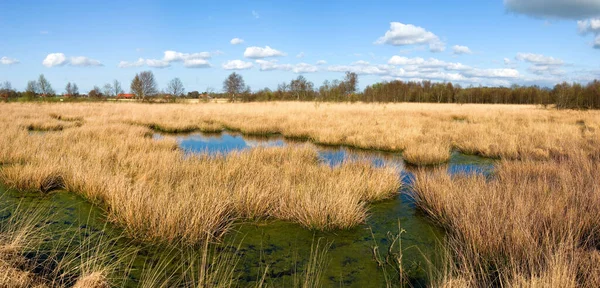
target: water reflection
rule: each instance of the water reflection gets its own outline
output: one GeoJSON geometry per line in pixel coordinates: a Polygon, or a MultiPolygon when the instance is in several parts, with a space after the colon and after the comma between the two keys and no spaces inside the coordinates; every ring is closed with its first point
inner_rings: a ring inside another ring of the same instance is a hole
{"type": "MultiPolygon", "coordinates": [[[[373,246],[377,244],[384,253],[390,245],[390,233],[398,232],[398,224],[407,231],[402,237],[403,247],[411,247],[403,252],[405,267],[414,279],[413,286],[421,286],[427,277],[426,266],[439,255],[438,247],[443,238],[443,232],[432,224],[418,209],[409,193],[414,180],[414,170],[418,168],[405,165],[400,153],[365,150],[342,146],[325,146],[299,141],[286,139],[282,136],[264,137],[254,137],[228,132],[216,134],[197,133],[186,135],[155,137],[175,137],[180,147],[188,153],[226,154],[232,151],[248,149],[255,147],[277,147],[294,144],[314,145],[322,162],[334,166],[346,161],[367,159],[377,166],[392,165],[398,168],[403,185],[402,192],[393,199],[369,205],[370,215],[365,224],[352,229],[325,232],[308,230],[297,224],[279,220],[253,221],[239,225],[235,232],[229,234],[228,238],[235,239],[244,238],[241,248],[244,255],[241,260],[242,280],[251,285],[257,281],[256,275],[260,275],[267,265],[270,271],[267,283],[279,287],[289,286],[298,276],[293,267],[306,263],[314,239],[320,238],[333,243],[328,253],[329,265],[324,273],[327,286],[374,287],[386,286],[385,278],[373,258],[373,246]]],[[[479,173],[487,175],[493,170],[493,160],[453,152],[449,164],[440,167],[452,175],[479,173]]]]}

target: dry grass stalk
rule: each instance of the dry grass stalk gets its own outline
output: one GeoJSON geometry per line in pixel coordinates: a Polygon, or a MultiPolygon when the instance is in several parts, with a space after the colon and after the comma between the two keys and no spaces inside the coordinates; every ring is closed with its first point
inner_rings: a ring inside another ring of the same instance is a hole
{"type": "Polygon", "coordinates": [[[497,168],[494,179],[488,180],[482,176],[452,177],[440,170],[433,173],[422,171],[417,174],[415,196],[419,206],[449,232],[448,245],[453,256],[454,276],[445,277],[450,281],[466,281],[472,286],[485,286],[494,285],[528,287],[598,287],[598,269],[590,269],[590,263],[598,263],[598,249],[600,242],[600,200],[599,165],[595,158],[583,153],[575,156],[547,162],[526,161],[522,162],[504,161],[497,168]]]}
{"type": "MultiPolygon", "coordinates": [[[[209,235],[211,240],[217,240],[227,231],[235,219],[271,217],[293,221],[313,229],[330,229],[349,228],[364,222],[367,216],[367,203],[388,198],[396,193],[400,184],[396,170],[392,168],[374,168],[369,162],[345,163],[332,168],[319,162],[316,151],[309,147],[259,148],[247,151],[215,156],[201,155],[186,157],[173,140],[166,139],[158,140],[152,139],[147,128],[120,123],[123,119],[102,105],[85,116],[85,125],[60,132],[30,135],[23,129],[19,129],[19,122],[30,118],[37,111],[15,105],[7,117],[15,120],[5,123],[2,147],[9,147],[0,153],[0,162],[11,164],[0,167],[0,174],[6,183],[18,189],[48,191],[59,188],[78,193],[106,207],[110,219],[120,224],[134,237],[152,241],[183,242],[193,243],[200,242],[209,235]]],[[[78,110],[86,107],[74,106],[72,110],[56,112],[61,115],[78,115],[78,110]]],[[[28,108],[47,108],[42,105],[28,108]]]]}

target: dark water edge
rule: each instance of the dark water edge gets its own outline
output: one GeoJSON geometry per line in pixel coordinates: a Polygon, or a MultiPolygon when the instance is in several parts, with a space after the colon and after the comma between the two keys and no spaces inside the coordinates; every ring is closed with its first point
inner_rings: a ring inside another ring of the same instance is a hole
{"type": "MultiPolygon", "coordinates": [[[[349,230],[324,231],[313,231],[294,223],[277,220],[268,220],[239,222],[218,247],[218,253],[235,253],[239,258],[235,274],[241,287],[254,286],[266,272],[265,284],[272,287],[290,287],[300,279],[310,257],[311,247],[317,242],[327,244],[329,248],[326,257],[327,266],[323,270],[322,284],[326,287],[386,287],[386,276],[372,255],[376,245],[381,257],[387,257],[388,249],[399,229],[405,230],[401,238],[404,271],[413,286],[428,286],[429,271],[436,268],[444,235],[443,231],[435,226],[416,208],[409,190],[414,177],[398,153],[363,150],[346,147],[315,146],[324,164],[331,165],[354,159],[369,159],[376,166],[393,165],[399,168],[404,186],[396,198],[370,204],[370,216],[365,224],[349,230]]],[[[48,194],[9,190],[0,186],[0,221],[7,218],[17,209],[45,210],[50,214],[41,224],[48,227],[52,236],[45,241],[44,245],[55,247],[62,245],[55,243],[69,242],[70,248],[84,242],[92,236],[110,240],[111,249],[135,251],[135,257],[127,262],[128,267],[123,267],[127,287],[137,287],[143,270],[160,264],[167,258],[170,262],[164,267],[165,275],[182,267],[181,249],[172,247],[142,243],[127,238],[121,228],[108,222],[104,211],[77,195],[63,191],[55,191],[48,194]]],[[[208,134],[196,133],[187,135],[169,136],[156,135],[155,138],[176,137],[180,147],[190,153],[222,153],[259,146],[281,146],[293,143],[281,137],[250,137],[232,133],[208,134]]],[[[445,166],[449,174],[491,173],[495,161],[479,157],[453,153],[449,164],[445,166]]],[[[397,278],[392,267],[386,267],[388,280],[397,278]]],[[[399,250],[396,242],[392,254],[399,250]]]]}

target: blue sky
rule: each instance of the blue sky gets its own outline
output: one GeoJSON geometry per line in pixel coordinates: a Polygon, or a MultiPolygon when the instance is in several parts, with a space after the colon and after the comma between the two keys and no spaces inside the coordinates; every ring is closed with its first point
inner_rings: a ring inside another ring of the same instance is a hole
{"type": "Polygon", "coordinates": [[[303,75],[318,87],[324,80],[342,79],[345,70],[359,73],[359,87],[385,80],[417,80],[448,81],[465,85],[489,85],[536,84],[548,86],[563,81],[587,82],[600,76],[600,0],[546,0],[382,1],[81,1],[22,1],[5,0],[0,2],[0,81],[10,81],[15,89],[24,89],[27,81],[43,73],[60,94],[68,81],[77,83],[83,92],[118,79],[127,90],[135,73],[145,70],[153,71],[162,89],[172,77],[179,77],[188,91],[222,90],[222,81],[231,71],[241,74],[254,91],[266,87],[273,89],[280,83],[303,75]],[[234,38],[242,39],[243,43],[231,44],[234,38]]]}

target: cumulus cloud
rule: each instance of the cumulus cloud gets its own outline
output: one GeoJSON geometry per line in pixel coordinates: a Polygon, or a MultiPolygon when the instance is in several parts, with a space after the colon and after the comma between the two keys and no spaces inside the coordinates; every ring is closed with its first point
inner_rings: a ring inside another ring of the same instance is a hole
{"type": "Polygon", "coordinates": [[[212,57],[212,54],[209,52],[189,53],[185,53],[174,51],[169,50],[164,52],[164,55],[163,60],[170,63],[171,62],[180,62],[188,60],[199,59],[208,59],[212,57]]]}
{"type": "Polygon", "coordinates": [[[118,65],[118,67],[123,68],[140,67],[146,65],[153,68],[163,68],[170,67],[172,63],[183,62],[183,66],[187,68],[207,68],[211,66],[207,59],[210,59],[214,55],[219,55],[224,53],[218,50],[214,52],[184,53],[170,50],[164,51],[163,59],[146,59],[140,58],[134,62],[121,61],[118,65]]]}
{"type": "Polygon", "coordinates": [[[316,63],[316,65],[322,65],[327,64],[327,61],[323,60],[318,60],[316,63]]]}
{"type": "Polygon", "coordinates": [[[473,68],[465,71],[461,73],[466,76],[474,77],[489,78],[516,78],[520,76],[519,70],[513,69],[502,68],[498,69],[483,69],[473,68]]]}
{"type": "MultiPolygon", "coordinates": [[[[395,55],[388,60],[388,64],[395,65],[399,65],[412,66],[422,68],[437,68],[454,67],[458,67],[460,63],[450,63],[437,59],[433,58],[425,59],[419,57],[411,58],[400,56],[395,55]]],[[[410,70],[414,67],[409,67],[410,70]]]]}
{"type": "Polygon", "coordinates": [[[453,54],[459,55],[462,54],[472,54],[472,52],[469,47],[466,46],[456,45],[454,46],[453,47],[453,54]]]}
{"type": "Polygon", "coordinates": [[[83,56],[76,56],[70,58],[70,63],[68,63],[72,66],[80,66],[84,67],[95,66],[103,66],[103,64],[97,60],[93,59],[83,56]]]}
{"type": "Polygon", "coordinates": [[[511,60],[508,58],[504,58],[503,60],[505,65],[509,65],[512,64],[511,60]]]}
{"type": "Polygon", "coordinates": [[[304,52],[300,52],[300,53],[296,55],[296,58],[303,58],[305,56],[304,52]]]}
{"type": "Polygon", "coordinates": [[[277,60],[263,60],[259,59],[254,61],[259,65],[259,70],[264,71],[279,70],[283,70],[285,71],[293,69],[291,68],[293,67],[289,64],[279,64],[277,60]]]}
{"type": "Polygon", "coordinates": [[[235,38],[231,39],[230,43],[233,45],[238,45],[244,43],[244,40],[240,38],[235,38]]]}
{"type": "Polygon", "coordinates": [[[356,62],[350,65],[332,65],[326,68],[328,71],[335,72],[353,72],[360,75],[389,75],[392,71],[394,67],[389,65],[372,65],[368,63],[356,63],[356,62]]]}
{"type": "Polygon", "coordinates": [[[578,26],[579,33],[582,35],[593,34],[595,35],[595,39],[592,46],[593,47],[599,50],[600,46],[600,18],[592,18],[594,19],[589,19],[577,22],[578,26]]]}
{"type": "Polygon", "coordinates": [[[44,66],[49,67],[61,66],[66,64],[67,60],[66,56],[62,53],[49,53],[45,58],[42,63],[44,66]]]}
{"type": "Polygon", "coordinates": [[[124,68],[139,67],[143,66],[146,62],[143,58],[139,58],[138,60],[134,62],[120,61],[120,63],[118,65],[119,68],[124,68]]]}
{"type": "Polygon", "coordinates": [[[150,67],[157,68],[163,68],[170,67],[170,62],[164,60],[154,59],[147,59],[146,61],[146,65],[150,67]]]}
{"type": "Polygon", "coordinates": [[[387,44],[396,46],[415,45],[423,45],[428,44],[431,52],[440,52],[445,50],[445,43],[443,43],[437,35],[421,27],[410,24],[405,24],[398,22],[390,22],[390,29],[381,37],[374,44],[387,44]]]}
{"type": "Polygon", "coordinates": [[[207,68],[211,67],[210,63],[207,60],[198,58],[196,59],[188,59],[184,60],[184,67],[189,68],[207,68]]]}
{"type": "Polygon", "coordinates": [[[600,1],[596,0],[504,0],[504,4],[507,10],[516,13],[523,14],[535,17],[546,18],[558,18],[575,19],[577,20],[596,16],[600,16],[600,1]]]}
{"type": "Polygon", "coordinates": [[[0,64],[7,65],[11,65],[21,63],[16,59],[12,58],[4,56],[5,57],[0,58],[0,64]]]}
{"type": "Polygon", "coordinates": [[[259,71],[270,71],[274,70],[291,71],[295,73],[312,73],[318,71],[318,67],[307,63],[289,64],[281,64],[276,60],[265,60],[259,59],[254,61],[259,65],[259,71]]]}
{"type": "Polygon", "coordinates": [[[67,64],[71,66],[83,67],[102,66],[104,65],[100,61],[83,56],[76,56],[67,58],[64,53],[49,53],[45,58],[42,63],[45,67],[53,67],[62,66],[67,64]]]}
{"type": "Polygon", "coordinates": [[[565,64],[563,60],[556,58],[539,54],[527,53],[518,53],[515,59],[519,61],[523,61],[531,64],[528,69],[531,73],[539,75],[546,74],[557,75],[561,75],[565,73],[561,70],[559,68],[565,64]]]}
{"type": "Polygon", "coordinates": [[[516,59],[520,61],[523,61],[528,62],[535,65],[545,65],[543,66],[552,65],[562,65],[565,63],[560,59],[558,59],[553,57],[545,56],[540,54],[526,53],[517,53],[516,59]]]}
{"type": "Polygon", "coordinates": [[[600,18],[595,18],[593,19],[581,20],[577,22],[578,26],[578,29],[581,34],[585,35],[589,33],[598,34],[600,34],[600,18]]]}
{"type": "Polygon", "coordinates": [[[224,63],[222,65],[223,69],[230,70],[240,70],[249,69],[253,67],[253,63],[251,62],[245,62],[241,60],[231,60],[224,63]]]}
{"type": "Polygon", "coordinates": [[[297,63],[299,64],[295,64],[292,70],[295,73],[313,73],[318,71],[318,69],[316,66],[306,63],[297,63]]]}
{"type": "Polygon", "coordinates": [[[246,48],[244,53],[244,57],[254,59],[264,58],[271,57],[286,56],[286,53],[280,51],[272,48],[268,46],[263,47],[259,47],[253,46],[252,47],[248,47],[246,48]]]}

